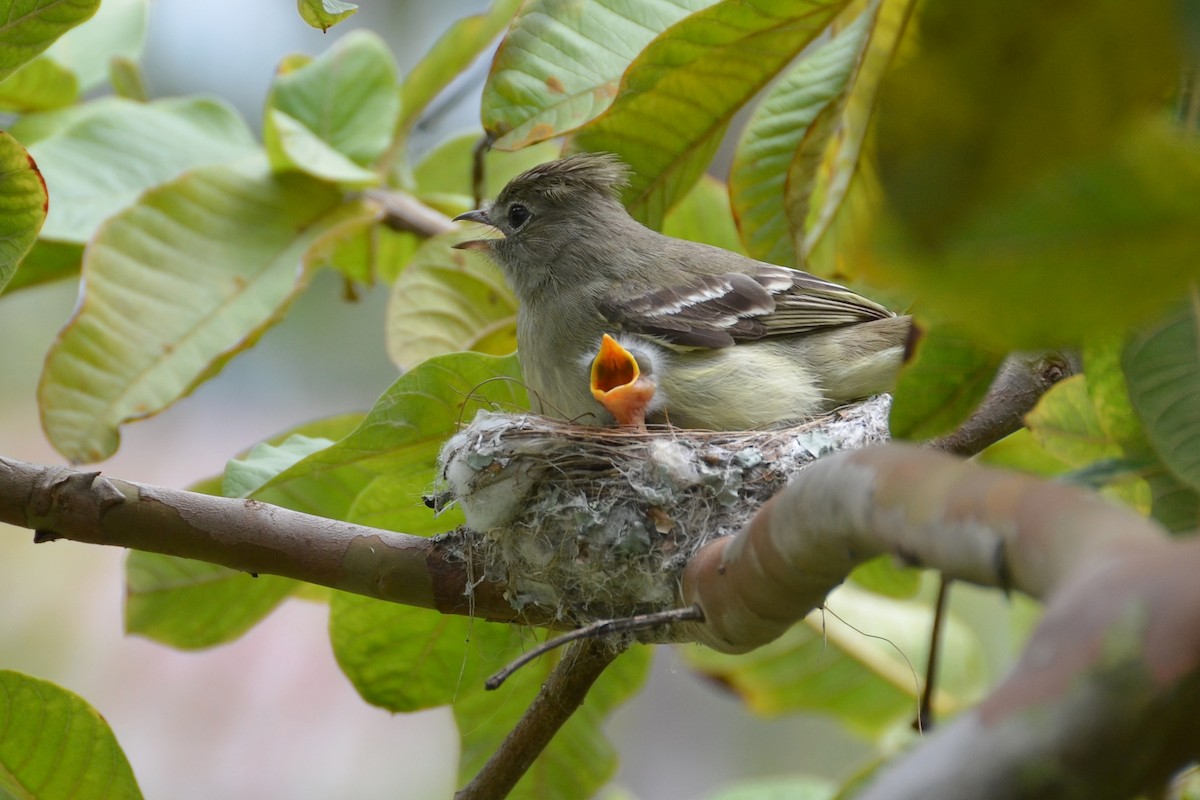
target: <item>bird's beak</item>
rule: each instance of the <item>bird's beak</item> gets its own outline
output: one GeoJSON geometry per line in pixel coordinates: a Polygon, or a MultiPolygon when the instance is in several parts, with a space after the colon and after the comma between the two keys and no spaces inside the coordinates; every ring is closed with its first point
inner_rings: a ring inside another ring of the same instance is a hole
{"type": "Polygon", "coordinates": [[[599,350],[592,363],[590,378],[590,388],[593,395],[615,418],[618,425],[645,430],[645,416],[656,391],[656,381],[642,367],[637,357],[608,334],[604,333],[599,350]]]}
{"type": "MultiPolygon", "coordinates": [[[[487,211],[481,208],[468,211],[455,217],[453,221],[457,222],[462,221],[466,221],[479,223],[495,227],[490,221],[487,211]]],[[[490,249],[494,240],[484,239],[477,240],[467,240],[453,244],[452,247],[456,249],[473,249],[486,250],[490,249]]]]}

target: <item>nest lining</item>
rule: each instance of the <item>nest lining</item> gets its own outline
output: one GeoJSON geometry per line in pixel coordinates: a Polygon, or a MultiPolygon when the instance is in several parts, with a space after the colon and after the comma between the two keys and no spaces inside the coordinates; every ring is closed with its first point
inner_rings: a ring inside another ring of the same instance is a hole
{"type": "Polygon", "coordinates": [[[532,605],[571,625],[659,610],[679,605],[679,578],[690,557],[711,538],[736,533],[762,504],[802,468],[824,454],[886,440],[889,399],[885,394],[803,424],[769,431],[707,432],[658,427],[645,431],[587,427],[534,415],[482,412],[444,446],[439,459],[443,493],[463,508],[468,525],[462,556],[483,567],[483,577],[507,585],[506,598],[518,612],[532,605]]]}

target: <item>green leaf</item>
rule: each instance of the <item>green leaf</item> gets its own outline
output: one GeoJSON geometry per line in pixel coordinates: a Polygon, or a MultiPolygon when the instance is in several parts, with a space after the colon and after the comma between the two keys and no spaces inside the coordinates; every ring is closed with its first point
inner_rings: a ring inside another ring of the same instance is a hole
{"type": "MultiPolygon", "coordinates": [[[[279,170],[299,169],[328,180],[344,180],[341,176],[350,166],[369,167],[387,149],[400,112],[399,83],[396,65],[386,44],[375,34],[359,30],[345,35],[318,58],[299,64],[298,58],[284,64],[271,89],[264,121],[264,139],[273,167],[279,170]],[[333,162],[336,154],[351,163],[333,162]]],[[[361,185],[364,181],[361,174],[347,182],[361,185]]]]}
{"type": "Polygon", "coordinates": [[[921,585],[921,570],[900,566],[893,556],[880,556],[861,564],[852,571],[849,577],[856,585],[873,593],[897,599],[909,599],[917,594],[921,585]]]}
{"type": "MultiPolygon", "coordinates": [[[[1123,137],[1131,121],[1161,113],[1164,99],[1179,79],[1179,43],[1174,2],[1159,0],[1142,4],[1135,15],[1121,1],[1052,5],[1035,0],[981,4],[936,0],[922,5],[916,53],[891,71],[883,94],[876,135],[880,168],[892,208],[917,240],[926,245],[953,240],[960,224],[987,214],[996,199],[1037,189],[1043,178],[1059,172],[1064,164],[1104,152],[1116,140],[1123,137]]],[[[1056,202],[1069,213],[1075,198],[1055,193],[1056,202]]]]}
{"type": "Polygon", "coordinates": [[[330,638],[338,664],[365,701],[393,712],[409,712],[452,703],[460,693],[478,691],[486,679],[520,654],[521,632],[517,627],[442,614],[428,609],[415,608],[336,591],[330,602],[330,638]]]}
{"type": "Polygon", "coordinates": [[[200,165],[229,162],[257,151],[253,137],[233,109],[218,100],[188,99],[143,104],[113,99],[88,112],[57,117],[67,122],[29,147],[43,171],[53,203],[42,234],[44,239],[85,244],[91,239],[102,221],[132,204],[145,189],[164,183],[200,165]]]}
{"type": "Polygon", "coordinates": [[[730,206],[729,194],[724,184],[711,176],[704,175],[668,214],[663,221],[662,232],[667,235],[713,245],[738,253],[745,254],[733,217],[730,206]]]}
{"type": "MultiPolygon", "coordinates": [[[[730,656],[697,647],[686,647],[682,652],[693,667],[727,687],[758,714],[775,715],[801,710],[832,714],[851,729],[874,738],[904,717],[915,716],[920,673],[926,659],[931,612],[927,605],[879,597],[845,585],[830,596],[827,607],[837,614],[815,612],[779,639],[746,655],[730,656]]],[[[985,671],[981,645],[968,626],[952,614],[947,620],[937,702],[940,713],[952,712],[974,700],[985,688],[985,671]]]]}
{"type": "Polygon", "coordinates": [[[279,444],[265,442],[255,446],[244,458],[232,459],[227,463],[222,486],[222,496],[247,498],[271,479],[303,458],[334,443],[331,439],[292,434],[279,444]]]}
{"type": "MultiPolygon", "coordinates": [[[[846,240],[857,240],[870,221],[881,194],[870,165],[861,156],[876,108],[880,87],[902,42],[917,0],[881,0],[872,31],[842,110],[839,131],[826,149],[816,173],[815,184],[807,194],[799,191],[807,181],[789,179],[784,191],[795,244],[793,249],[803,251],[805,268],[823,274],[856,275],[844,254],[846,240]]],[[[803,168],[807,162],[801,159],[792,161],[789,171],[803,168]]]]}
{"type": "Polygon", "coordinates": [[[73,73],[53,60],[43,56],[25,64],[0,83],[0,110],[20,113],[24,113],[61,108],[74,103],[79,93],[77,81],[73,73]]]}
{"type": "Polygon", "coordinates": [[[982,350],[971,339],[952,329],[936,327],[919,337],[914,357],[902,369],[898,378],[889,420],[891,435],[898,439],[921,440],[930,439],[953,431],[971,414],[986,394],[1003,360],[1001,356],[982,350]]]}
{"type": "Polygon", "coordinates": [[[1109,437],[1100,424],[1088,394],[1086,375],[1076,375],[1054,385],[1039,401],[1033,410],[1026,417],[1026,423],[1035,438],[1050,452],[1072,468],[1085,467],[1097,461],[1119,458],[1124,454],[1118,444],[1109,437]]]}
{"type": "MultiPolygon", "coordinates": [[[[873,5],[842,31],[801,60],[777,81],[759,104],[742,132],[733,161],[728,186],[740,233],[748,252],[755,258],[777,264],[800,266],[803,260],[797,258],[785,203],[786,188],[793,165],[801,165],[792,180],[812,186],[822,153],[833,131],[830,125],[814,126],[824,110],[838,111],[869,39],[877,5],[873,5]]],[[[792,224],[802,226],[808,214],[803,213],[792,224]]]]}
{"type": "Polygon", "coordinates": [[[0,131],[0,292],[8,284],[21,261],[33,246],[46,217],[48,200],[46,186],[35,162],[17,140],[8,134],[0,131]]]}
{"type": "Polygon", "coordinates": [[[1193,290],[1188,307],[1133,339],[1124,354],[1123,365],[1133,406],[1145,427],[1145,431],[1154,450],[1176,478],[1193,490],[1200,489],[1200,294],[1193,290]]]}
{"type": "Polygon", "coordinates": [[[302,19],[310,26],[325,31],[357,12],[358,8],[357,4],[338,0],[297,0],[297,8],[302,19]]]}
{"type": "MultiPolygon", "coordinates": [[[[255,578],[242,572],[198,561],[157,554],[133,551],[126,561],[125,630],[183,649],[199,649],[236,639],[267,615],[287,596],[303,592],[308,585],[275,576],[265,575],[255,578]]],[[[283,446],[297,438],[306,438],[310,443],[343,437],[360,421],[362,414],[346,414],[313,421],[270,439],[264,446],[283,446]]],[[[286,497],[271,498],[279,505],[328,517],[332,508],[319,491],[308,491],[300,504],[290,503],[286,497]]],[[[191,491],[212,494],[219,493],[222,482],[219,476],[192,486],[191,491]]],[[[261,461],[252,458],[259,445],[242,459],[261,466],[261,461]]]]}
{"type": "Polygon", "coordinates": [[[103,717],[78,696],[54,684],[15,672],[0,670],[0,796],[44,800],[133,800],[142,796],[128,761],[103,717]]]}
{"type": "Polygon", "coordinates": [[[335,189],[300,176],[271,176],[256,158],[253,163],[197,169],[140,197],[139,202],[106,224],[85,255],[86,293],[78,310],[49,353],[38,391],[43,425],[53,445],[74,462],[93,462],[110,456],[119,445],[118,427],[125,422],[155,414],[194,389],[278,320],[306,279],[305,252],[346,213],[335,189]]]}
{"type": "Polygon", "coordinates": [[[833,800],[838,790],[837,785],[826,779],[806,776],[778,777],[755,779],[740,782],[705,796],[705,800],[833,800]]]}
{"type": "Polygon", "coordinates": [[[401,128],[411,127],[431,101],[459,74],[471,64],[483,51],[508,25],[521,4],[521,0],[495,0],[488,11],[459,19],[439,38],[407,75],[401,88],[401,116],[399,122],[401,128]]]}
{"type": "Polygon", "coordinates": [[[253,576],[206,562],[133,551],[126,561],[125,629],[129,633],[140,635],[180,649],[200,649],[231,641],[241,636],[261,620],[295,589],[297,581],[272,575],[253,576]]]}
{"type": "Polygon", "coordinates": [[[4,4],[2,17],[5,21],[0,24],[0,80],[5,79],[18,68],[42,52],[67,31],[91,17],[97,10],[100,4],[99,0],[9,0],[4,4]]]}
{"type": "Polygon", "coordinates": [[[425,520],[415,528],[418,533],[447,529],[451,525],[434,523],[434,513],[424,506],[422,495],[434,484],[436,457],[445,441],[481,408],[526,409],[529,403],[520,379],[519,364],[515,355],[501,358],[473,353],[456,353],[427,360],[402,376],[383,395],[357,429],[332,446],[309,456],[274,478],[256,497],[270,502],[277,492],[304,493],[309,486],[336,486],[355,478],[343,495],[348,502],[343,512],[328,515],[361,521],[367,515],[375,526],[403,530],[406,521],[425,520]],[[371,497],[388,499],[387,515],[378,514],[372,502],[356,511],[354,505],[369,485],[371,497]]]}
{"type": "Polygon", "coordinates": [[[632,167],[631,182],[623,197],[632,215],[656,228],[664,215],[704,172],[734,114],[811,42],[847,4],[849,0],[724,0],[681,21],[660,35],[631,63],[622,80],[618,96],[606,113],[575,134],[571,147],[576,150],[614,152],[632,167]]]}
{"type": "Polygon", "coordinates": [[[1195,234],[1195,221],[1200,215],[1200,146],[1161,123],[1124,127],[1124,134],[1108,152],[1064,166],[1016,194],[998,198],[982,212],[955,225],[937,252],[917,246],[886,225],[880,227],[875,244],[889,275],[920,297],[924,314],[958,326],[982,343],[999,350],[1043,348],[1121,334],[1131,325],[1144,323],[1184,295],[1190,282],[1200,277],[1200,239],[1195,234]],[[1086,298],[1086,302],[1066,302],[1064,298],[1086,298]]]}
{"type": "Polygon", "coordinates": [[[20,267],[5,288],[8,293],[62,279],[78,277],[84,247],[76,244],[67,244],[40,240],[35,243],[20,263],[20,267]]]}
{"type": "Polygon", "coordinates": [[[360,166],[328,145],[299,121],[277,109],[268,109],[265,137],[273,168],[280,172],[296,169],[323,180],[334,182],[353,188],[362,188],[378,184],[381,178],[372,171],[360,166]]]}
{"type": "Polygon", "coordinates": [[[1165,468],[1146,475],[1145,479],[1151,494],[1151,515],[1171,532],[1193,532],[1200,528],[1200,493],[1179,481],[1165,468]]]}
{"type": "Polygon", "coordinates": [[[104,0],[94,17],[85,24],[69,32],[56,41],[45,54],[74,73],[78,80],[80,92],[88,92],[103,83],[109,76],[110,63],[117,58],[139,62],[145,45],[149,20],[149,0],[104,0]]]}
{"type": "Polygon", "coordinates": [[[117,96],[143,103],[149,102],[149,91],[146,84],[145,77],[138,63],[131,59],[121,56],[116,56],[109,63],[109,77],[113,91],[117,96]]]}
{"type": "Polygon", "coordinates": [[[1028,428],[1024,428],[991,445],[974,458],[982,464],[1026,472],[1036,475],[1048,477],[1059,475],[1070,470],[1072,466],[1051,452],[1039,442],[1028,428]]]}
{"type": "Polygon", "coordinates": [[[409,368],[433,356],[451,352],[469,350],[496,355],[506,355],[516,350],[516,300],[498,268],[485,257],[452,248],[452,243],[475,237],[460,230],[429,239],[421,245],[392,287],[386,325],[388,354],[399,367],[409,368]]]}
{"type": "Polygon", "coordinates": [[[1083,350],[1083,361],[1088,394],[1100,425],[1110,439],[1118,443],[1128,456],[1144,456],[1151,452],[1150,444],[1130,398],[1128,383],[1121,362],[1125,346],[1124,337],[1113,336],[1087,342],[1083,350]]]}
{"type": "Polygon", "coordinates": [[[525,4],[497,51],[482,97],[482,122],[497,149],[514,150],[570,132],[604,112],[617,94],[618,82],[630,63],[655,36],[689,14],[712,4],[713,0],[598,0],[586,3],[564,3],[559,0],[533,0],[525,4]]]}
{"type": "MultiPolygon", "coordinates": [[[[617,761],[613,746],[603,734],[603,722],[615,708],[627,701],[644,683],[650,661],[649,647],[635,646],[606,669],[590,690],[583,705],[569,718],[508,796],[509,800],[572,800],[593,795],[616,771],[617,761]]],[[[453,709],[463,740],[458,774],[463,782],[474,776],[514,726],[559,658],[557,652],[522,668],[495,691],[485,693],[479,685],[466,686],[455,701],[453,709]]]]}

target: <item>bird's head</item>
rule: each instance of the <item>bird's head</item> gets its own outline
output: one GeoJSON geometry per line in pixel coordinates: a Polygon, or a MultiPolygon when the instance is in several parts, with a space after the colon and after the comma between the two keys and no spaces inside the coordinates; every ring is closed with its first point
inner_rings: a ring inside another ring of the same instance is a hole
{"type": "Polygon", "coordinates": [[[483,250],[498,262],[516,286],[529,282],[542,282],[551,268],[559,274],[577,267],[595,269],[596,259],[583,256],[571,258],[572,252],[585,252],[589,244],[600,244],[614,234],[613,225],[630,220],[619,200],[621,191],[628,183],[628,168],[613,155],[585,153],[571,156],[534,167],[511,180],[493,202],[458,216],[455,221],[471,221],[491,226],[501,233],[503,237],[468,240],[454,246],[461,248],[483,250]]]}

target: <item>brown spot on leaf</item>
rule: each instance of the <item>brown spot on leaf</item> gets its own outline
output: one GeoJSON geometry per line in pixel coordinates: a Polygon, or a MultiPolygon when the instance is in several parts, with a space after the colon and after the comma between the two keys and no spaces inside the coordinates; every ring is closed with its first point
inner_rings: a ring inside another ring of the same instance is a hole
{"type": "Polygon", "coordinates": [[[559,94],[565,94],[565,88],[560,80],[554,76],[549,76],[544,80],[551,92],[559,94]]]}
{"type": "Polygon", "coordinates": [[[608,100],[616,96],[618,89],[618,84],[614,81],[610,81],[599,85],[594,88],[593,93],[596,100],[601,101],[608,100]]]}
{"type": "Polygon", "coordinates": [[[532,127],[523,144],[528,145],[536,143],[554,137],[556,133],[555,127],[548,123],[540,123],[532,127]]]}

